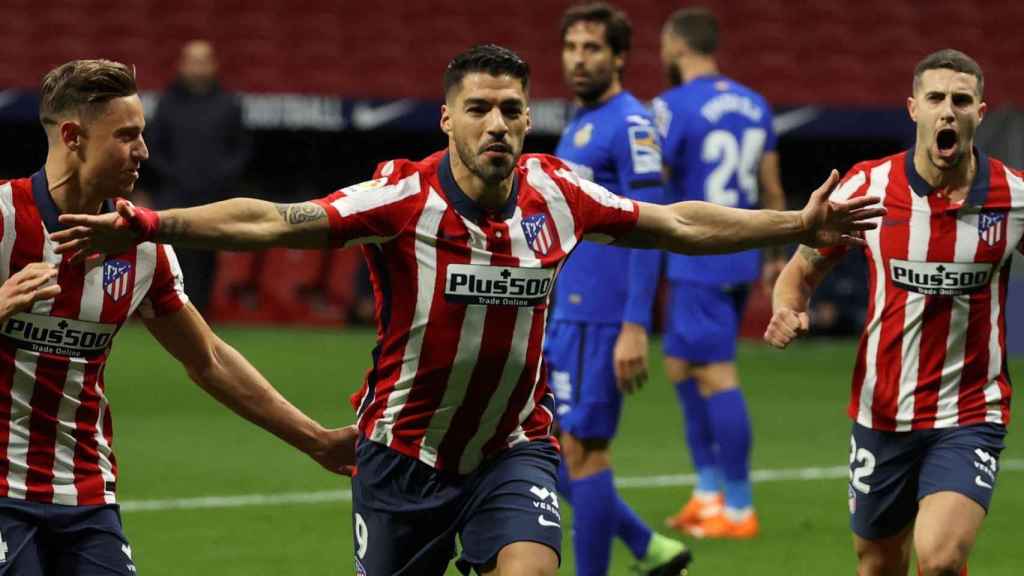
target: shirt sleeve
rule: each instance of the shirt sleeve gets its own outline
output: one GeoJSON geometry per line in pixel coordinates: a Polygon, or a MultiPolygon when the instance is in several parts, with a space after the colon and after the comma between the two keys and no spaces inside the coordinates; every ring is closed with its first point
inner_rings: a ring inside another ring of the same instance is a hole
{"type": "Polygon", "coordinates": [[[156,244],[156,261],[153,280],[149,289],[139,306],[139,314],[145,318],[153,318],[165,316],[178,311],[189,301],[184,289],[182,272],[172,246],[161,244],[156,244]]]}
{"type": "Polygon", "coordinates": [[[375,179],[344,188],[314,202],[326,209],[330,227],[329,242],[332,247],[343,247],[360,244],[386,242],[399,234],[414,216],[420,206],[421,177],[415,170],[407,174],[395,169],[387,170],[387,165],[394,166],[390,161],[378,168],[375,179]]]}
{"type": "Polygon", "coordinates": [[[661,146],[663,162],[666,166],[673,166],[672,160],[679,156],[684,137],[685,125],[685,118],[679,114],[674,114],[666,100],[659,97],[653,100],[652,105],[655,122],[661,141],[661,146]]]}
{"type": "Polygon", "coordinates": [[[620,236],[632,231],[639,219],[639,207],[635,201],[615,194],[594,182],[581,178],[561,161],[555,160],[558,164],[554,168],[554,174],[563,182],[562,189],[570,205],[576,225],[577,233],[585,240],[605,244],[610,243],[620,236]]]}
{"type": "MultiPolygon", "coordinates": [[[[652,203],[663,203],[664,199],[660,137],[653,123],[626,122],[615,140],[614,162],[620,191],[634,200],[652,203]]],[[[627,275],[627,296],[623,321],[642,325],[650,332],[651,326],[651,313],[656,296],[663,254],[659,250],[632,249],[629,258],[629,271],[627,275]]]]}

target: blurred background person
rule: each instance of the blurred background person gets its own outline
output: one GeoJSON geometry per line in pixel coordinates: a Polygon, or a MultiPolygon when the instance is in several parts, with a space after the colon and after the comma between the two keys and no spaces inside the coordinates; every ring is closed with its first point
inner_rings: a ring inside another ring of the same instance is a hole
{"type": "MultiPolygon", "coordinates": [[[[242,122],[242,108],[236,96],[223,90],[218,81],[218,64],[212,43],[205,40],[192,40],[183,46],[180,58],[178,76],[163,94],[147,132],[147,140],[150,146],[150,163],[160,180],[152,198],[157,208],[187,207],[216,201],[235,195],[236,187],[250,155],[250,138],[242,122]]],[[[196,307],[206,315],[216,264],[216,252],[182,249],[178,254],[186,282],[186,292],[196,307]]]]}

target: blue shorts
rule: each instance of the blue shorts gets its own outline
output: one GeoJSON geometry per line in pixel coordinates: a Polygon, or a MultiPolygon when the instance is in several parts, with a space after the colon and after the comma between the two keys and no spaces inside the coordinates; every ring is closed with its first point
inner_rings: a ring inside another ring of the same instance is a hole
{"type": "Polygon", "coordinates": [[[442,576],[455,553],[457,534],[462,544],[462,554],[456,565],[463,574],[491,565],[503,547],[514,542],[529,541],[546,544],[560,556],[561,532],[558,497],[555,488],[559,455],[553,446],[544,442],[529,442],[514,447],[487,461],[471,474],[463,476],[441,472],[378,443],[361,438],[357,447],[358,473],[352,479],[355,574],[373,576],[442,576]]]}
{"type": "Polygon", "coordinates": [[[749,289],[747,285],[720,286],[672,281],[669,302],[666,314],[666,326],[662,349],[667,356],[682,359],[694,364],[732,362],[736,356],[737,339],[749,289]]]}
{"type": "Polygon", "coordinates": [[[117,505],[73,506],[42,503],[0,497],[0,550],[5,550],[5,561],[0,563],[0,576],[40,576],[56,574],[63,576],[134,576],[136,572],[129,545],[124,535],[117,505]]]}
{"type": "Polygon", "coordinates": [[[987,511],[996,482],[999,456],[1004,447],[1005,428],[992,423],[961,427],[901,432],[876,431],[854,423],[851,437],[850,478],[848,493],[852,531],[863,538],[877,540],[896,534],[912,522],[917,514],[919,501],[926,496],[941,491],[952,491],[972,499],[987,511]]]}
{"type": "Polygon", "coordinates": [[[550,322],[545,342],[545,358],[548,364],[550,386],[555,396],[558,422],[560,429],[580,439],[610,439],[614,437],[618,426],[622,403],[622,395],[616,384],[613,365],[613,353],[615,344],[622,326],[611,324],[593,324],[565,321],[550,322]]]}

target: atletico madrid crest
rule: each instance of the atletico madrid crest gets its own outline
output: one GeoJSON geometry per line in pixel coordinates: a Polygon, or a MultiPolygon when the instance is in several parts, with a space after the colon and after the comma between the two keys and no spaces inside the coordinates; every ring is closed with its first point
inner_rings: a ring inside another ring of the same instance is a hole
{"type": "Polygon", "coordinates": [[[522,219],[522,226],[528,245],[534,252],[540,256],[546,256],[553,242],[553,236],[547,222],[546,214],[536,214],[522,219]]]}
{"type": "Polygon", "coordinates": [[[103,269],[103,282],[104,290],[111,298],[115,302],[128,293],[132,266],[128,261],[115,259],[105,261],[103,269]]]}
{"type": "Polygon", "coordinates": [[[978,228],[980,238],[986,242],[989,246],[993,246],[1001,241],[1006,232],[1007,218],[1007,211],[984,211],[979,213],[978,228]]]}

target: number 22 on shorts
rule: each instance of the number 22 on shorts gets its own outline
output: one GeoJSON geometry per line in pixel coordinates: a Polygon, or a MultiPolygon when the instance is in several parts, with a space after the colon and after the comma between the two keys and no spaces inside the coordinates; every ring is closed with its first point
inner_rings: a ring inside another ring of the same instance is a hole
{"type": "Polygon", "coordinates": [[[850,468],[850,485],[858,491],[864,494],[869,494],[872,487],[864,480],[871,475],[875,470],[876,458],[870,451],[864,448],[858,449],[855,438],[851,435],[850,468]]]}

